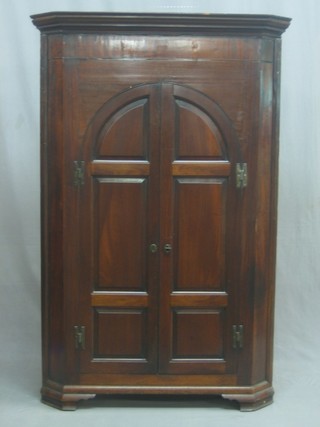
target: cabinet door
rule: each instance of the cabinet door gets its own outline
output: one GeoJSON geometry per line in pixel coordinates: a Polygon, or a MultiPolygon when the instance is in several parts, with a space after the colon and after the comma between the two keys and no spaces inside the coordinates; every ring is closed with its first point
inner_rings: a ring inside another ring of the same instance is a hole
{"type": "Polygon", "coordinates": [[[159,240],[159,102],[159,85],[145,85],[121,93],[110,100],[98,111],[92,120],[86,135],[87,156],[85,160],[87,172],[86,181],[82,191],[82,223],[80,227],[82,259],[82,274],[79,281],[79,292],[82,296],[80,312],[81,322],[86,326],[86,346],[81,352],[81,372],[130,373],[141,373],[154,372],[157,368],[157,346],[158,306],[157,302],[158,270],[157,248],[159,240]]]}
{"type": "Polygon", "coordinates": [[[235,352],[232,347],[232,325],[237,319],[236,288],[239,284],[238,272],[239,254],[235,243],[240,237],[234,213],[239,207],[233,169],[237,158],[237,141],[230,122],[218,105],[206,95],[188,87],[166,83],[159,83],[131,88],[112,98],[97,112],[88,129],[86,137],[86,183],[81,191],[82,209],[80,229],[81,274],[79,278],[79,317],[86,328],[86,346],[81,352],[80,371],[94,373],[141,373],[214,374],[235,372],[236,363],[235,352]]]}
{"type": "Polygon", "coordinates": [[[237,143],[231,124],[219,106],[202,93],[183,86],[166,84],[162,90],[161,159],[161,245],[160,287],[161,291],[160,312],[160,373],[221,373],[230,372],[235,369],[235,353],[232,347],[232,324],[237,316],[235,301],[235,287],[240,284],[237,275],[237,264],[240,258],[235,243],[239,237],[239,231],[235,226],[237,219],[235,212],[236,194],[236,186],[234,180],[234,161],[237,156],[237,143]]]}

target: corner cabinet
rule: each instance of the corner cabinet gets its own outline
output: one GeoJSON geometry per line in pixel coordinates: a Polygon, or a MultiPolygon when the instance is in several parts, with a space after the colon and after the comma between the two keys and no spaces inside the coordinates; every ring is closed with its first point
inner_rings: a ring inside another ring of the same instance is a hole
{"type": "Polygon", "coordinates": [[[221,395],[227,399],[237,400],[244,411],[257,409],[272,402],[272,349],[275,263],[280,51],[280,37],[291,21],[287,18],[264,15],[119,14],[58,12],[31,16],[41,33],[42,65],[41,88],[42,211],[43,402],[65,410],[75,409],[77,402],[101,394],[186,394],[221,395]]]}

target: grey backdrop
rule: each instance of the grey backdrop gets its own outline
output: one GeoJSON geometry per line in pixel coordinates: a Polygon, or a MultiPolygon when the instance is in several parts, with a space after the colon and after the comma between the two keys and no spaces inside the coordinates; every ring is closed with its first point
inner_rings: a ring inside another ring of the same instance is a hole
{"type": "Polygon", "coordinates": [[[63,426],[108,425],[113,427],[132,426],[220,426],[301,426],[316,427],[320,425],[320,371],[319,364],[320,336],[320,156],[320,33],[319,28],[320,0],[202,0],[166,1],[148,0],[142,1],[108,0],[0,0],[0,223],[0,426],[63,426]],[[64,413],[39,404],[39,390],[41,383],[40,328],[39,157],[39,32],[31,23],[29,15],[53,10],[124,11],[242,13],[277,14],[294,18],[283,39],[281,109],[281,133],[276,311],[274,382],[276,390],[275,404],[251,415],[237,412],[230,403],[211,404],[208,399],[203,401],[159,400],[155,401],[129,400],[101,400],[88,409],[80,409],[74,413],[64,413]]]}

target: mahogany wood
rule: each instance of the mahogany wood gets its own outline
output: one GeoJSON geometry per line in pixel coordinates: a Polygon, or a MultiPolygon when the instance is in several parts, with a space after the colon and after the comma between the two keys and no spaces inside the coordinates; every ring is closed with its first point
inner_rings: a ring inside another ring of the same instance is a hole
{"type": "Polygon", "coordinates": [[[75,409],[77,401],[99,394],[187,394],[219,394],[239,402],[241,410],[255,410],[272,402],[272,357],[279,110],[280,37],[291,21],[287,18],[265,15],[232,15],[120,14],[56,12],[32,16],[33,22],[41,30],[42,50],[41,74],[42,112],[42,248],[43,402],[62,409],[75,409]],[[245,163],[248,173],[246,185],[238,175],[245,163]],[[241,325],[244,331],[243,337],[233,334],[241,325]],[[79,337],[79,326],[86,331],[79,337]]]}

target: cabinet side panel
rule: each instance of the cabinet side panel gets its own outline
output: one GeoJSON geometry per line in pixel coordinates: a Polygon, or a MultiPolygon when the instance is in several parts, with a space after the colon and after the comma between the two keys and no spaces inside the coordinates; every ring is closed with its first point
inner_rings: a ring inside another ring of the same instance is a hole
{"type": "Polygon", "coordinates": [[[49,62],[47,55],[47,41],[43,36],[42,43],[42,88],[41,153],[42,163],[41,167],[42,183],[41,191],[42,215],[42,298],[43,304],[42,313],[43,335],[43,352],[44,380],[50,378],[56,381],[61,381],[63,377],[64,346],[63,341],[63,272],[62,259],[63,229],[61,200],[62,202],[62,175],[61,171],[62,147],[62,62],[49,62]]]}
{"type": "Polygon", "coordinates": [[[47,108],[48,102],[48,43],[46,34],[41,34],[41,90],[41,121],[40,125],[41,129],[40,142],[41,168],[41,283],[42,287],[41,294],[42,304],[41,302],[42,316],[42,366],[43,378],[48,378],[48,314],[48,269],[47,265],[48,253],[48,226],[47,228],[48,220],[48,195],[47,170],[47,152],[48,130],[47,122],[48,118],[47,108]]]}
{"type": "Polygon", "coordinates": [[[260,110],[257,160],[256,175],[256,199],[255,240],[254,245],[255,249],[253,299],[254,303],[253,336],[253,353],[252,376],[252,384],[257,383],[266,379],[267,348],[269,344],[268,339],[268,304],[273,294],[273,278],[271,280],[270,269],[274,270],[274,261],[270,261],[270,239],[274,238],[270,234],[271,216],[273,216],[270,196],[273,189],[272,174],[273,134],[272,130],[273,122],[273,65],[269,63],[261,63],[260,68],[260,110]]]}
{"type": "Polygon", "coordinates": [[[274,44],[273,86],[273,114],[271,159],[271,183],[270,206],[270,220],[269,243],[269,274],[268,278],[269,286],[269,293],[267,319],[267,338],[268,342],[266,368],[266,380],[270,383],[272,382],[273,362],[273,346],[274,324],[275,286],[276,256],[277,232],[277,214],[278,192],[278,173],[279,151],[279,130],[280,108],[280,87],[281,65],[281,39],[275,39],[274,44]]]}

